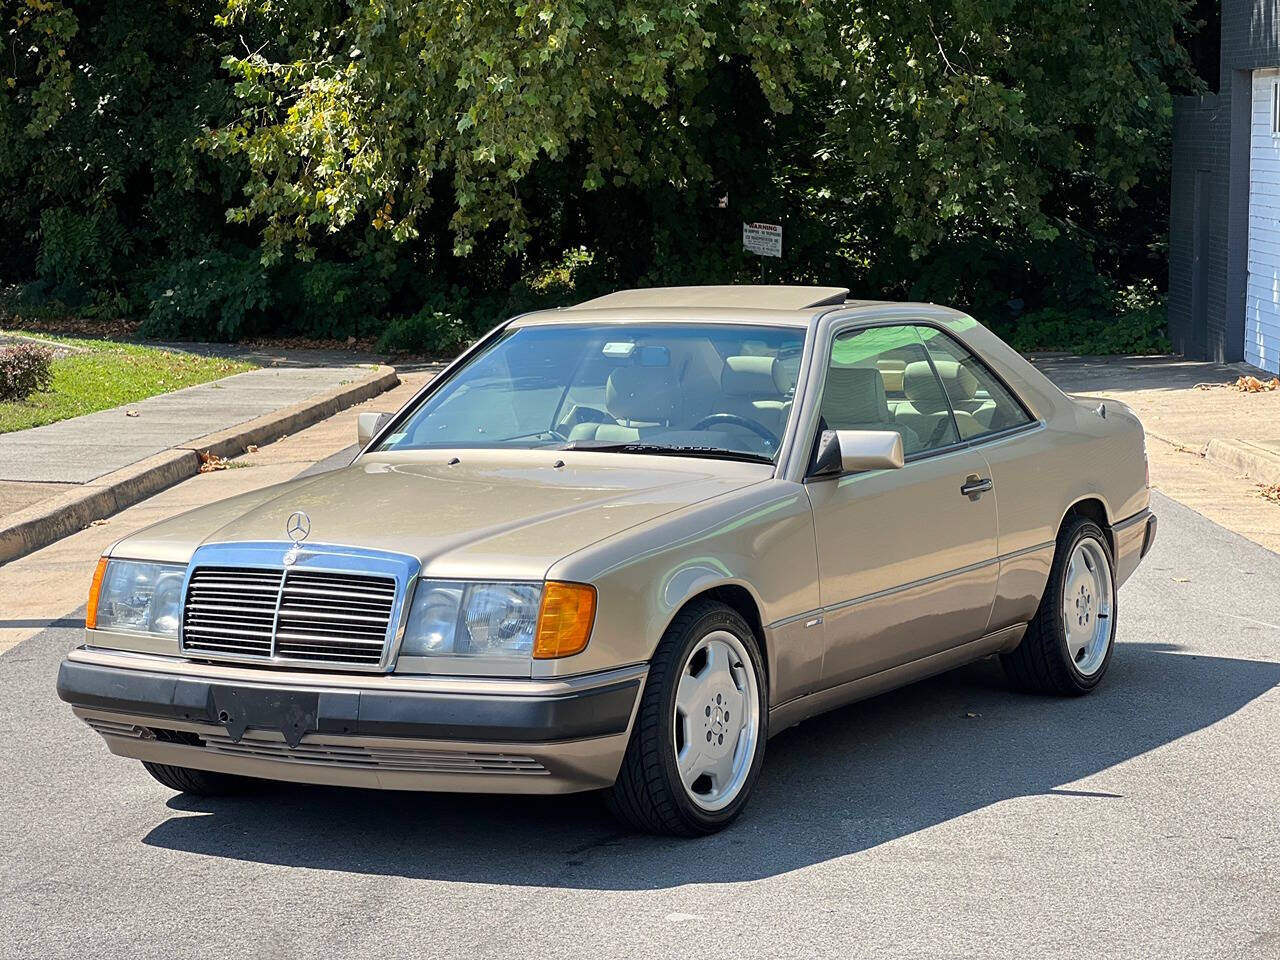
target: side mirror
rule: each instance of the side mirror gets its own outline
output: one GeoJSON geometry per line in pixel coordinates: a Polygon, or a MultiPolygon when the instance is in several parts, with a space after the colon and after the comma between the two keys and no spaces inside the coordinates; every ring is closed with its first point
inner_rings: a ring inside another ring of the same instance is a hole
{"type": "Polygon", "coordinates": [[[358,443],[363,448],[391,418],[393,414],[385,412],[367,412],[358,414],[358,443]]]}
{"type": "Polygon", "coordinates": [[[864,430],[826,430],[821,434],[811,476],[829,476],[855,472],[883,469],[898,469],[904,467],[904,456],[901,435],[894,431],[864,430]]]}

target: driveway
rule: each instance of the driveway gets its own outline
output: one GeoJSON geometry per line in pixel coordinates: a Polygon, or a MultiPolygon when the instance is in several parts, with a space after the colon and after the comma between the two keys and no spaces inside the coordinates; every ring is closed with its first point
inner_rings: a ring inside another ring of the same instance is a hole
{"type": "Polygon", "coordinates": [[[1010,693],[992,660],[809,721],[771,740],[758,794],[739,823],[719,836],[688,842],[623,835],[592,798],[506,798],[417,795],[282,786],[253,799],[213,800],[175,797],[131,762],[113,758],[52,694],[58,658],[79,639],[71,617],[0,656],[0,898],[0,955],[7,957],[719,957],[1218,957],[1274,959],[1280,955],[1280,618],[1275,609],[1280,558],[1156,493],[1161,539],[1120,598],[1120,644],[1104,688],[1083,700],[1040,699],[1010,693]]]}
{"type": "Polygon", "coordinates": [[[1222,364],[1169,357],[1053,357],[1036,358],[1034,365],[1064,391],[1119,400],[1140,416],[1147,434],[1152,486],[1219,524],[1275,552],[1280,553],[1280,508],[1261,489],[1280,480],[1280,391],[1243,392],[1226,386],[1244,375],[1270,379],[1270,374],[1245,364],[1222,364]]]}

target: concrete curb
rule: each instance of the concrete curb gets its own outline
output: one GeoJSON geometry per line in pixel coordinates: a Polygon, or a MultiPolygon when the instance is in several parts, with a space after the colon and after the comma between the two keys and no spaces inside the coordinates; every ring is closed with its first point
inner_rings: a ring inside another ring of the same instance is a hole
{"type": "Polygon", "coordinates": [[[1208,441],[1202,451],[1205,458],[1236,470],[1261,483],[1270,485],[1280,483],[1280,457],[1266,450],[1243,441],[1212,438],[1208,441]]]}
{"type": "Polygon", "coordinates": [[[217,457],[238,457],[251,445],[264,446],[397,386],[400,381],[394,369],[383,364],[362,380],[342,385],[302,402],[188,442],[98,478],[52,499],[42,501],[7,517],[0,526],[0,565],[32,552],[157,493],[166,488],[198,474],[201,463],[199,453],[206,451],[217,457]]]}

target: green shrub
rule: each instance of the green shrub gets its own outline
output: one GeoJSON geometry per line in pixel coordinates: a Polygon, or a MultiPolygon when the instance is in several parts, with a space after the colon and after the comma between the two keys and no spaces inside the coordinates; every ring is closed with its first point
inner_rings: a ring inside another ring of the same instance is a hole
{"type": "Polygon", "coordinates": [[[1071,309],[1047,308],[1031,312],[1019,317],[1009,331],[1001,331],[1010,345],[1023,352],[1062,351],[1086,355],[1121,354],[1157,354],[1170,352],[1171,345],[1167,337],[1167,316],[1165,300],[1149,289],[1130,287],[1114,295],[1109,301],[1095,308],[1081,307],[1071,309]]]}
{"type": "Polygon", "coordinates": [[[35,264],[38,276],[39,295],[45,299],[81,308],[109,300],[120,261],[132,253],[132,239],[111,210],[84,213],[67,207],[52,207],[43,210],[40,217],[39,246],[35,264]]]}
{"type": "Polygon", "coordinates": [[[610,291],[610,280],[590,252],[580,247],[567,251],[556,261],[505,288],[478,294],[456,286],[445,287],[429,275],[417,277],[413,295],[425,301],[424,306],[412,314],[394,318],[387,325],[378,342],[378,348],[389,352],[424,354],[436,357],[452,356],[477,337],[502,322],[521,313],[579,302],[610,291]]]}
{"type": "Polygon", "coordinates": [[[51,386],[53,353],[49,348],[35,344],[21,343],[0,349],[0,401],[23,401],[35,392],[47,389],[51,386]]]}
{"type": "Polygon", "coordinates": [[[299,335],[317,339],[345,339],[351,336],[366,337],[380,328],[389,298],[388,284],[381,277],[380,265],[371,258],[364,258],[353,263],[324,260],[291,262],[280,271],[276,314],[273,318],[273,332],[299,335]]]}
{"type": "Polygon", "coordinates": [[[152,338],[232,340],[256,331],[272,301],[272,285],[266,269],[254,251],[237,252],[216,251],[167,263],[158,273],[158,278],[148,285],[148,313],[139,332],[152,338]]]}
{"type": "Polygon", "coordinates": [[[433,306],[429,306],[412,315],[399,317],[391,321],[378,341],[378,349],[393,353],[414,353],[443,358],[455,355],[475,335],[460,314],[433,306]]]}

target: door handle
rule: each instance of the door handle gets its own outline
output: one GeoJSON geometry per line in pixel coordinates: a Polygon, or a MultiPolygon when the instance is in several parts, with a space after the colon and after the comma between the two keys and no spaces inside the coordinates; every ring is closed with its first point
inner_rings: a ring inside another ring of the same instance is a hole
{"type": "Polygon", "coordinates": [[[993,481],[989,478],[982,478],[975,474],[966,478],[966,482],[960,487],[960,492],[975,502],[983,493],[993,490],[993,481]]]}

